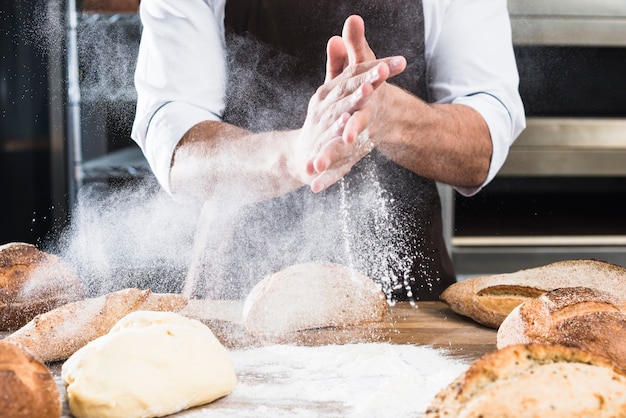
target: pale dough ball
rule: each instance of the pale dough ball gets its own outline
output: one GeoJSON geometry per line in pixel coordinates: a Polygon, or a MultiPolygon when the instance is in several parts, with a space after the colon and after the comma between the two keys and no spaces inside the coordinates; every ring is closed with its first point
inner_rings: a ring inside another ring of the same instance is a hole
{"type": "Polygon", "coordinates": [[[370,277],[355,269],[340,264],[325,262],[308,262],[287,267],[262,279],[251,291],[244,302],[243,315],[243,322],[247,330],[253,335],[283,337],[298,331],[327,327],[342,327],[371,322],[380,321],[387,311],[388,306],[385,296],[380,287],[370,277]]]}
{"type": "Polygon", "coordinates": [[[232,392],[236,383],[236,377],[230,356],[208,327],[200,322],[172,312],[159,312],[137,311],[124,317],[105,335],[91,342],[72,355],[62,366],[62,377],[67,387],[67,393],[71,413],[78,418],[96,417],[101,418],[117,417],[124,418],[165,416],[191,407],[211,402],[232,392]]]}

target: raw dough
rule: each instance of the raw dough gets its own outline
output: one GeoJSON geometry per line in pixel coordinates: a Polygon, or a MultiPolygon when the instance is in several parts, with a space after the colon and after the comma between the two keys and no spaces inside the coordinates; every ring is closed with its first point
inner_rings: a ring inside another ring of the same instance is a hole
{"type": "Polygon", "coordinates": [[[91,342],[71,356],[62,366],[62,378],[66,385],[70,411],[76,418],[95,417],[102,418],[117,417],[124,418],[165,416],[195,406],[211,402],[232,392],[236,383],[236,377],[230,355],[213,334],[209,328],[200,322],[172,312],[159,312],[137,311],[124,317],[105,335],[91,342]]]}

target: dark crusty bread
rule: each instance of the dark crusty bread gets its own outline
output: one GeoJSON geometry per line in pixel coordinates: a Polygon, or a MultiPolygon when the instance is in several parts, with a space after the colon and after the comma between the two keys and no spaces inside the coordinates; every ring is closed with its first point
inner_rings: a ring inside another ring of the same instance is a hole
{"type": "Polygon", "coordinates": [[[19,328],[37,315],[67,303],[81,299],[85,297],[85,288],[79,277],[58,257],[40,250],[32,244],[17,242],[0,245],[0,330],[13,330],[19,328]]]}
{"type": "Polygon", "coordinates": [[[626,299],[626,269],[620,266],[596,260],[568,260],[514,272],[494,275],[476,277],[461,281],[450,286],[441,295],[441,300],[457,313],[466,316],[483,325],[497,329],[508,314],[518,305],[530,299],[557,288],[580,286],[609,291],[622,299],[626,299]]]}
{"type": "Polygon", "coordinates": [[[572,418],[592,417],[599,418],[626,417],[626,374],[604,359],[579,349],[557,345],[530,344],[526,345],[513,345],[490,353],[472,363],[466,372],[437,394],[424,414],[424,418],[461,417],[502,418],[511,417],[522,418],[529,417],[572,418]]]}
{"type": "Polygon", "coordinates": [[[4,341],[0,341],[0,417],[13,418],[59,418],[62,413],[61,395],[57,385],[51,373],[46,366],[18,346],[4,341]]]}
{"type": "Polygon", "coordinates": [[[243,322],[246,328],[252,335],[281,337],[291,333],[308,329],[327,327],[342,327],[369,322],[380,321],[387,311],[388,305],[381,288],[366,275],[354,269],[338,264],[322,262],[311,262],[291,266],[266,277],[253,288],[244,303],[243,322]]]}
{"type": "Polygon", "coordinates": [[[626,302],[607,292],[581,287],[556,289],[524,303],[515,308],[505,319],[498,330],[497,337],[497,347],[502,348],[510,345],[526,343],[537,343],[560,344],[580,348],[605,357],[611,361],[618,367],[626,371],[626,313],[623,309],[626,302]]]}
{"type": "Polygon", "coordinates": [[[149,289],[143,290],[130,288],[114,292],[98,297],[90,298],[64,305],[48,312],[39,315],[21,328],[5,338],[5,340],[15,343],[26,349],[41,361],[48,362],[63,360],[68,358],[79,349],[91,341],[109,332],[112,327],[121,319],[129,313],[139,310],[164,311],[178,312],[186,306],[187,300],[180,294],[162,294],[152,293],[149,289]]]}
{"type": "Polygon", "coordinates": [[[81,10],[89,12],[118,13],[132,13],[137,12],[139,8],[140,0],[83,0],[79,2],[81,10]]]}

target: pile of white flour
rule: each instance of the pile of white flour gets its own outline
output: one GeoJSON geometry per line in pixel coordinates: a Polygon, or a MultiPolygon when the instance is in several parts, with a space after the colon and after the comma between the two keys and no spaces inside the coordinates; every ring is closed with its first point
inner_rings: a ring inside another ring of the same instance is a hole
{"type": "Polygon", "coordinates": [[[446,355],[445,351],[423,346],[386,344],[381,342],[356,344],[309,347],[290,345],[277,345],[230,351],[238,378],[238,383],[233,393],[201,410],[190,410],[179,414],[186,417],[235,417],[239,418],[252,417],[420,417],[437,393],[468,368],[470,362],[455,359],[446,355]]]}

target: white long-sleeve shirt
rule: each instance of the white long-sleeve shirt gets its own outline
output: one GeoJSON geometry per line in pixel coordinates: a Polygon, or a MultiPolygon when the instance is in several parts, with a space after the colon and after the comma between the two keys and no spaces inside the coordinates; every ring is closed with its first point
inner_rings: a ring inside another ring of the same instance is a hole
{"type": "MultiPolygon", "coordinates": [[[[170,192],[169,177],[172,158],[177,143],[190,128],[205,120],[220,121],[224,110],[226,77],[224,25],[225,0],[147,0],[141,2],[140,11],[143,29],[135,76],[138,99],[132,137],[141,148],[157,179],[166,191],[170,192]]],[[[425,56],[429,95],[436,103],[458,103],[472,107],[482,115],[489,127],[493,148],[489,172],[484,184],[476,188],[456,188],[463,195],[475,194],[493,179],[506,160],[510,146],[525,127],[524,109],[518,90],[519,79],[512,47],[511,32],[506,0],[423,0],[425,34],[415,33],[415,36],[425,36],[425,56]]]]}

